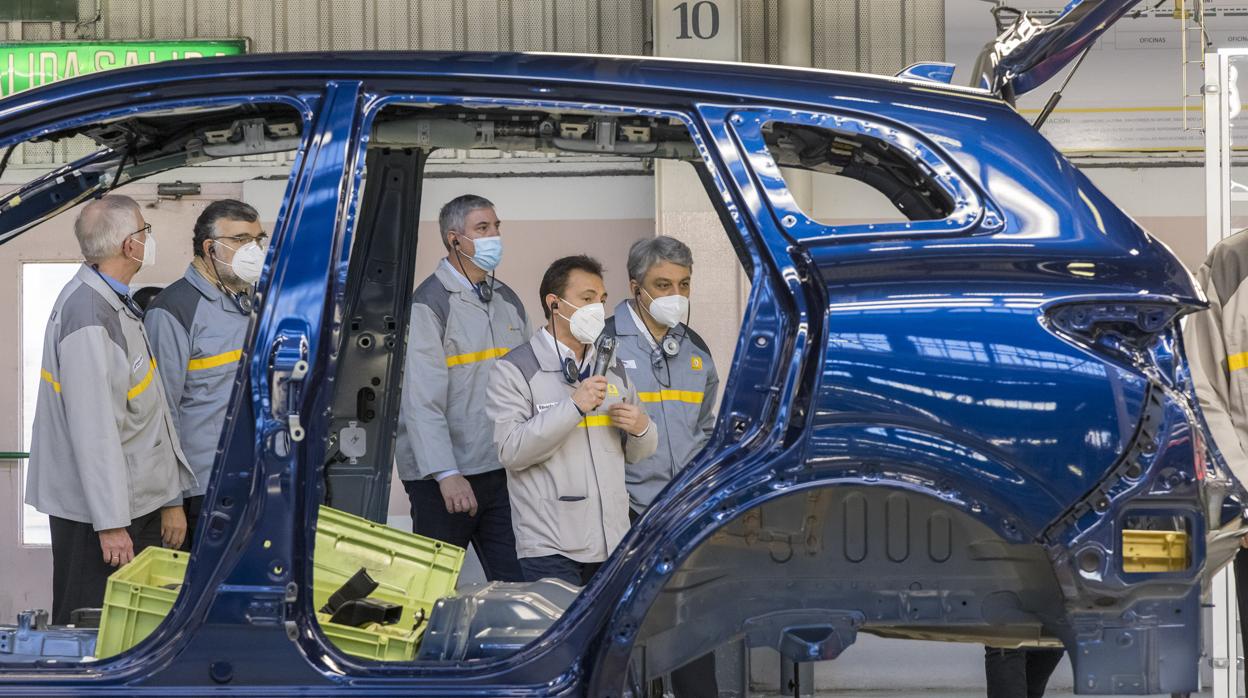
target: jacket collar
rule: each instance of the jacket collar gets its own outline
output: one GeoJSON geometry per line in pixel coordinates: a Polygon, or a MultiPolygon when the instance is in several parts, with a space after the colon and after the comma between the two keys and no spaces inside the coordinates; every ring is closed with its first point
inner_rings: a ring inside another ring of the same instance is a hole
{"type": "Polygon", "coordinates": [[[486,304],[482,302],[471,288],[466,286],[457,273],[453,271],[448,262],[443,258],[436,267],[434,274],[447,292],[458,297],[459,299],[470,303],[487,310],[486,304]]]}
{"type": "Polygon", "coordinates": [[[546,330],[540,327],[528,341],[542,371],[562,373],[562,358],[558,354],[556,348],[552,347],[543,334],[546,330]]]}
{"type": "Polygon", "coordinates": [[[435,274],[443,284],[444,288],[449,291],[454,292],[472,291],[472,282],[458,270],[454,268],[446,258],[442,258],[439,262],[435,270],[435,274]]]}
{"type": "Polygon", "coordinates": [[[97,271],[88,264],[84,262],[76,274],[76,278],[94,290],[105,299],[107,303],[117,311],[125,310],[126,306],[121,300],[116,292],[100,275],[97,271]]]}
{"type": "Polygon", "coordinates": [[[633,314],[630,310],[628,299],[617,304],[614,310],[615,328],[616,334],[622,336],[639,335],[640,331],[633,319],[633,314]]]}
{"type": "Polygon", "coordinates": [[[192,263],[188,267],[183,278],[203,296],[208,300],[218,305],[227,312],[231,312],[245,315],[234,299],[228,297],[213,281],[209,279],[192,263]]]}
{"type": "MultiPolygon", "coordinates": [[[[530,343],[541,369],[545,371],[562,373],[564,357],[560,350],[558,342],[544,326],[539,328],[530,339],[530,343]]],[[[581,361],[581,367],[593,363],[595,355],[595,346],[589,345],[581,361]]]]}
{"type": "Polygon", "coordinates": [[[194,264],[189,264],[184,276],[187,281],[206,298],[213,301],[218,301],[222,299],[223,294],[219,288],[212,282],[204,276],[194,264]]]}

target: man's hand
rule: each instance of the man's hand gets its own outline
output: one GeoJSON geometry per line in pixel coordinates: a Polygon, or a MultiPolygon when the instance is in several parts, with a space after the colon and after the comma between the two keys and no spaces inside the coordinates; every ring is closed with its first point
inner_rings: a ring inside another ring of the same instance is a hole
{"type": "Polygon", "coordinates": [[[1240,543],[1242,548],[1248,548],[1248,534],[1245,534],[1241,539],[1240,543]]]}
{"type": "Polygon", "coordinates": [[[591,376],[580,383],[571,397],[582,413],[587,414],[598,408],[605,399],[608,382],[605,376],[591,376]]]}
{"type": "Polygon", "coordinates": [[[438,483],[448,513],[466,513],[470,516],[476,516],[478,505],[471,485],[462,474],[454,474],[441,479],[438,483]]]}
{"type": "Polygon", "coordinates": [[[164,546],[170,549],[179,549],[184,542],[188,526],[183,506],[179,504],[174,506],[164,507],[161,511],[161,533],[164,546]]]}
{"type": "Polygon", "coordinates": [[[648,415],[638,405],[626,403],[616,403],[609,407],[608,411],[612,425],[634,436],[639,436],[646,430],[650,423],[648,415]]]}
{"type": "Polygon", "coordinates": [[[133,560],[134,554],[132,541],[126,528],[105,529],[98,532],[104,561],[111,566],[116,567],[126,564],[133,560]]]}

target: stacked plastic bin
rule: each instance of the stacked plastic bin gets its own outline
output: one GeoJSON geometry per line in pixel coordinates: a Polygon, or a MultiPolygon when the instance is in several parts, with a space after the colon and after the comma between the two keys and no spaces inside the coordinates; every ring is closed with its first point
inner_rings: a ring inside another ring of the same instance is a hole
{"type": "MultiPolygon", "coordinates": [[[[315,542],[312,592],[314,608],[321,609],[334,592],[363,568],[378,586],[367,598],[402,606],[399,622],[390,625],[370,624],[360,628],[331,622],[327,613],[316,614],[323,632],[342,652],[364,658],[388,661],[408,661],[414,659],[429,613],[437,599],[452,594],[464,559],[465,549],[375,523],[328,507],[320,507],[315,542]]],[[[159,626],[173,606],[183,581],[189,556],[185,553],[150,547],[109,578],[96,650],[98,657],[108,657],[134,646],[159,626]]]]}

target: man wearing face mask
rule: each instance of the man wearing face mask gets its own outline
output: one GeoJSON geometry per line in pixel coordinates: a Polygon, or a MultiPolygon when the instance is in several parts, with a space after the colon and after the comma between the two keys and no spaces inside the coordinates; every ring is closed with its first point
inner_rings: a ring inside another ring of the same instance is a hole
{"type": "Polygon", "coordinates": [[[492,203],[479,195],[463,195],[447,203],[440,212],[439,227],[447,255],[432,274],[415,290],[411,311],[395,461],[411,504],[413,532],[463,547],[471,543],[490,581],[521,581],[512,526],[506,478],[488,436],[493,426],[485,412],[485,398],[490,367],[529,335],[527,316],[516,293],[492,275],[502,257],[501,225],[492,203]]]}
{"type": "MultiPolygon", "coordinates": [[[[683,243],[666,235],[636,241],[628,253],[628,269],[632,298],[618,304],[604,331],[618,338],[617,357],[635,383],[640,399],[657,424],[659,441],[656,453],[625,468],[632,521],[645,511],[663,488],[702,448],[714,428],[718,381],[714,362],[706,344],[687,324],[693,260],[691,250],[683,243]]],[[[718,695],[713,654],[706,654],[672,673],[672,691],[678,698],[718,695]]]]}
{"type": "Polygon", "coordinates": [[[58,296],[46,328],[26,487],[26,503],[49,516],[53,559],[53,624],[67,624],[74,609],[101,607],[108,575],[148,546],[179,547],[187,530],[180,494],[196,482],[179,445],[141,319],[143,314],[131,297],[129,285],[136,273],[155,263],[156,241],[136,202],[125,196],[109,195],[84,205],[73,227],[85,262],[58,296]]]}
{"type": "Polygon", "coordinates": [[[626,469],[631,510],[636,515],[641,514],[678,471],[703,447],[714,427],[718,380],[715,364],[705,343],[687,324],[692,267],[692,252],[684,243],[665,235],[638,241],[629,249],[628,268],[632,298],[617,305],[605,331],[620,338],[617,354],[637,386],[639,396],[660,427],[660,443],[654,455],[626,469]]]}
{"type": "Polygon", "coordinates": [[[258,280],[264,259],[266,235],[260,225],[258,213],[251,205],[228,198],[210,203],[197,219],[193,232],[193,260],[183,276],[158,294],[147,311],[145,323],[173,419],[189,463],[197,478],[197,487],[183,494],[189,528],[184,548],[190,550],[229,404],[234,379],[243,354],[244,339],[250,323],[253,284],[258,280]]]}
{"type": "Polygon", "coordinates": [[[553,576],[579,586],[586,584],[623,537],[629,524],[624,468],[653,454],[658,442],[657,429],[640,406],[634,387],[617,361],[595,373],[595,343],[604,329],[606,296],[600,263],[584,255],[557,259],[545,272],[539,290],[548,325],[494,364],[489,381],[487,411],[494,424],[494,438],[499,460],[507,472],[517,550],[525,582],[553,576]]]}

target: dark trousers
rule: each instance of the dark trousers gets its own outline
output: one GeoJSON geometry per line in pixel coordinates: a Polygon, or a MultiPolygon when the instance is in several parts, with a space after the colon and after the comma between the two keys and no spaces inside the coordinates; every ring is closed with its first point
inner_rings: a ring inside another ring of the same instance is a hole
{"type": "Polygon", "coordinates": [[[471,543],[478,556],[487,580],[512,582],[523,581],[521,568],[517,559],[505,471],[501,470],[466,476],[478,504],[477,514],[473,517],[466,513],[448,513],[438,483],[432,479],[402,481],[410,501],[414,533],[465,548],[471,543]]]}
{"type": "MultiPolygon", "coordinates": [[[[717,698],[718,692],[715,657],[714,652],[709,652],[672,671],[671,676],[672,691],[677,698],[717,698]]],[[[640,515],[630,508],[629,513],[630,525],[636,522],[640,515]]]]}
{"type": "Polygon", "coordinates": [[[184,498],[183,505],[187,522],[187,529],[186,536],[181,549],[188,552],[192,549],[195,536],[198,529],[198,520],[201,514],[204,497],[204,495],[189,497],[184,498]]]}
{"type": "Polygon", "coordinates": [[[601,566],[601,563],[582,563],[561,555],[551,555],[549,556],[522,558],[519,561],[523,577],[522,581],[533,582],[546,578],[556,578],[577,586],[586,586],[601,566]]]}
{"type": "Polygon", "coordinates": [[[1043,648],[1005,649],[985,647],[985,668],[988,698],[1042,698],[1051,675],[1061,661],[1065,650],[1043,648]]]}
{"type": "MultiPolygon", "coordinates": [[[[69,624],[71,611],[81,608],[102,608],[107,578],[117,569],[104,561],[98,533],[88,524],[50,516],[50,527],[53,561],[53,592],[52,623],[56,625],[69,624]]],[[[148,547],[161,545],[161,528],[160,509],[134,520],[128,528],[135,555],[148,547]]]]}

